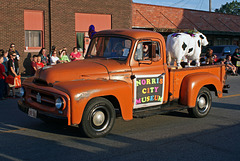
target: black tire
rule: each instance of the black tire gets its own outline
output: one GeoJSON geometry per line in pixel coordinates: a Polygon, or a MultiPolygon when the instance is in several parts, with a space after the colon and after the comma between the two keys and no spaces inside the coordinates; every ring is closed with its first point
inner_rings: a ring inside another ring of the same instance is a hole
{"type": "Polygon", "coordinates": [[[190,115],[197,118],[201,118],[207,116],[211,108],[212,101],[212,97],[210,92],[208,88],[204,87],[202,87],[199,92],[196,100],[196,104],[194,108],[189,108],[188,111],[190,115]]]}
{"type": "Polygon", "coordinates": [[[104,98],[100,97],[92,100],[88,103],[85,109],[83,114],[81,123],[80,124],[80,128],[81,130],[86,136],[91,138],[102,137],[108,134],[111,130],[114,124],[116,115],[114,107],[111,102],[104,98]]]}

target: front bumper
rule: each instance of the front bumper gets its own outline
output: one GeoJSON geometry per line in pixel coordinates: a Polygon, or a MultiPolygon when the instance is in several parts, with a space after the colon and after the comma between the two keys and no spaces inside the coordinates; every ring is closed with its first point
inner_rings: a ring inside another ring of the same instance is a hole
{"type": "MultiPolygon", "coordinates": [[[[48,118],[50,119],[57,120],[61,120],[61,122],[63,122],[67,124],[68,120],[68,118],[63,116],[59,116],[52,114],[44,112],[36,109],[34,110],[37,110],[37,118],[44,119],[48,118]]],[[[23,112],[28,114],[29,108],[32,108],[28,106],[24,104],[25,103],[21,100],[19,100],[18,103],[18,108],[23,112]]]]}

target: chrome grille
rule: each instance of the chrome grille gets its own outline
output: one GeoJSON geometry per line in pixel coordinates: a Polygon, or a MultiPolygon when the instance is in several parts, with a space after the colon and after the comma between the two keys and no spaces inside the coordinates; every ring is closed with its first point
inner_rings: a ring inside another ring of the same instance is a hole
{"type": "Polygon", "coordinates": [[[53,95],[44,93],[43,92],[39,92],[35,90],[31,90],[31,94],[30,96],[32,100],[33,101],[42,105],[50,107],[55,107],[55,97],[53,95]]]}

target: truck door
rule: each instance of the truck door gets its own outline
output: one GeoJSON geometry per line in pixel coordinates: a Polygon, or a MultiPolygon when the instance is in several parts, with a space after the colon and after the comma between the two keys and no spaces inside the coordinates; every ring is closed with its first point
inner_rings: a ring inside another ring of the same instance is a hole
{"type": "Polygon", "coordinates": [[[162,45],[160,41],[158,40],[141,40],[136,43],[134,53],[132,56],[132,60],[130,61],[130,65],[132,69],[132,75],[131,77],[133,81],[133,87],[134,109],[145,107],[153,106],[155,105],[159,105],[163,103],[164,90],[165,84],[165,69],[163,63],[164,62],[163,58],[164,57],[160,54],[163,53],[161,46],[162,45]]]}

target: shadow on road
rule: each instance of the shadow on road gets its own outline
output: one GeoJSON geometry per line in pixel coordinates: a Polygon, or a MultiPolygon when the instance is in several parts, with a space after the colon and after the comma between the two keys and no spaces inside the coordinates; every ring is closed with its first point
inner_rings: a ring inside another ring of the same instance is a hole
{"type": "Polygon", "coordinates": [[[213,102],[212,105],[212,107],[220,108],[229,109],[236,110],[240,110],[240,105],[233,104],[227,103],[213,102]]]}

